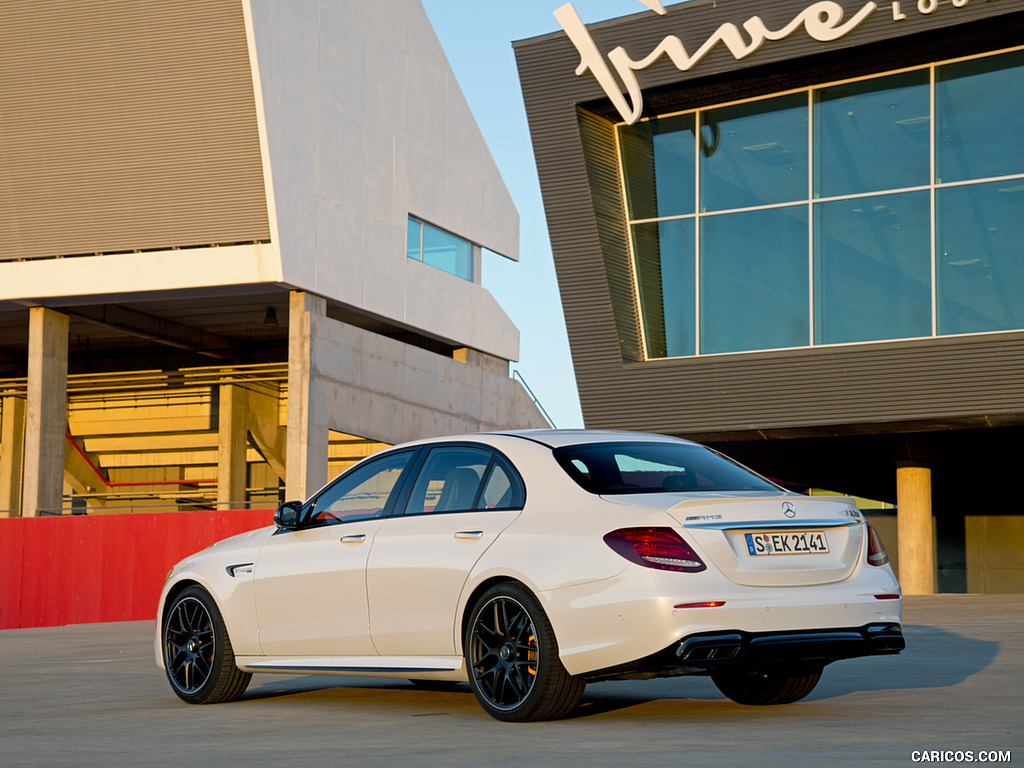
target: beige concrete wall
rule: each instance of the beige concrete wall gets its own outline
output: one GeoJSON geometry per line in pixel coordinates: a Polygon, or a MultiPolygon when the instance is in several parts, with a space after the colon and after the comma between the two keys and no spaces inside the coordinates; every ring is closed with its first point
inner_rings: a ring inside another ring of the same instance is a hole
{"type": "Polygon", "coordinates": [[[967,515],[965,521],[967,572],[967,590],[972,593],[1024,593],[1024,551],[1020,548],[1024,538],[1024,515],[986,516],[967,515]]]}
{"type": "Polygon", "coordinates": [[[508,362],[471,350],[460,351],[453,359],[325,317],[323,301],[295,291],[292,295],[290,340],[287,485],[289,498],[304,498],[327,481],[327,435],[331,429],[390,444],[434,436],[501,429],[545,427],[549,426],[520,384],[508,376],[508,362]]]}
{"type": "Polygon", "coordinates": [[[273,184],[272,201],[277,217],[283,282],[446,340],[515,360],[519,353],[519,331],[486,289],[406,257],[406,242],[409,214],[507,257],[518,259],[520,217],[419,0],[320,0],[306,3],[289,0],[251,0],[253,34],[273,184]]]}

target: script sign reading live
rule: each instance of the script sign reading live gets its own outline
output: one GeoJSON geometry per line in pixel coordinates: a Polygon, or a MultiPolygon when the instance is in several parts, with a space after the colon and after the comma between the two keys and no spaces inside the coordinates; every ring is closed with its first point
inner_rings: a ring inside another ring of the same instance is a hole
{"type": "MultiPolygon", "coordinates": [[[[849,17],[840,4],[831,0],[820,0],[799,11],[790,22],[778,29],[770,29],[759,16],[752,16],[741,24],[743,33],[736,24],[729,22],[723,24],[692,53],[688,52],[679,38],[674,35],[666,36],[654,50],[639,60],[633,59],[621,45],[609,52],[606,61],[570,2],[555,10],[554,15],[580,54],[580,63],[576,70],[577,77],[590,70],[626,123],[633,124],[639,119],[643,108],[642,94],[636,74],[649,67],[662,56],[668,56],[679,71],[688,71],[698,63],[719,43],[725,46],[736,60],[741,60],[758,50],[767,42],[781,40],[802,29],[812,38],[821,42],[829,42],[842,38],[879,10],[879,3],[868,1],[849,17]]],[[[896,22],[906,19],[906,12],[914,3],[910,0],[900,0],[891,3],[892,20],[896,22]]],[[[916,11],[922,14],[931,14],[938,6],[938,0],[916,0],[916,11]]],[[[669,13],[659,0],[639,0],[659,16],[669,13]]],[[[950,0],[954,7],[965,7],[971,0],[950,0]]]]}

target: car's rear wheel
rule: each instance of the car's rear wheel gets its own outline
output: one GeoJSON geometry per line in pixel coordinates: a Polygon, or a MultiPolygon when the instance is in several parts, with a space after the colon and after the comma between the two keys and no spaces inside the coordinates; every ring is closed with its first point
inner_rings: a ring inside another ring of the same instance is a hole
{"type": "Polygon", "coordinates": [[[747,705],[768,705],[792,703],[804,698],[815,688],[821,675],[821,669],[813,670],[769,669],[768,670],[723,672],[712,675],[712,680],[722,693],[735,702],[747,705]]]}
{"type": "Polygon", "coordinates": [[[236,700],[242,695],[253,676],[237,668],[232,647],[220,612],[210,595],[200,587],[189,587],[176,596],[165,614],[162,637],[165,670],[172,689],[184,701],[194,704],[206,704],[236,700]]]}
{"type": "Polygon", "coordinates": [[[557,641],[548,619],[534,596],[522,586],[514,583],[503,583],[493,587],[483,594],[474,606],[467,626],[464,647],[470,684],[477,699],[487,713],[499,720],[517,722],[559,719],[572,711],[579,702],[586,682],[569,675],[559,659],[557,641]]]}

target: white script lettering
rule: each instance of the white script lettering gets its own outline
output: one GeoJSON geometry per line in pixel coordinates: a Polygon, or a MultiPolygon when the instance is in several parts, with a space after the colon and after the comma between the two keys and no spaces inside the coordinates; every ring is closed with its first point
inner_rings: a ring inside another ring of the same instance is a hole
{"type": "MultiPolygon", "coordinates": [[[[679,71],[687,71],[700,61],[720,41],[738,61],[757,51],[767,40],[776,41],[785,38],[803,26],[809,36],[821,42],[830,42],[842,37],[861,24],[878,7],[876,2],[868,2],[854,15],[844,22],[842,6],[831,0],[819,0],[802,11],[788,24],[780,30],[769,30],[759,16],[752,17],[741,25],[751,40],[747,41],[735,24],[727,23],[720,26],[693,54],[689,54],[677,36],[667,36],[645,59],[633,60],[621,45],[608,53],[608,59],[625,88],[628,99],[571,3],[567,3],[553,13],[580,54],[580,62],[576,70],[577,77],[590,71],[625,121],[631,125],[639,119],[643,109],[642,96],[636,73],[650,66],[663,55],[667,55],[679,71]]],[[[893,3],[894,18],[899,4],[893,3]]]]}
{"type": "Polygon", "coordinates": [[[900,2],[892,2],[893,20],[896,21],[904,20],[908,17],[901,11],[900,2]]]}

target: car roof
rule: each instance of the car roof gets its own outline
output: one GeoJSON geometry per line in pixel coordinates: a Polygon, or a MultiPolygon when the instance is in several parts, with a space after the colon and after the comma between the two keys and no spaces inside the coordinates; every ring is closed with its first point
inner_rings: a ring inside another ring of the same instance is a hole
{"type": "Polygon", "coordinates": [[[570,445],[607,442],[658,442],[691,443],[691,441],[659,434],[613,430],[567,429],[532,429],[530,430],[512,430],[491,432],[486,434],[511,436],[529,440],[554,448],[570,445]]]}

